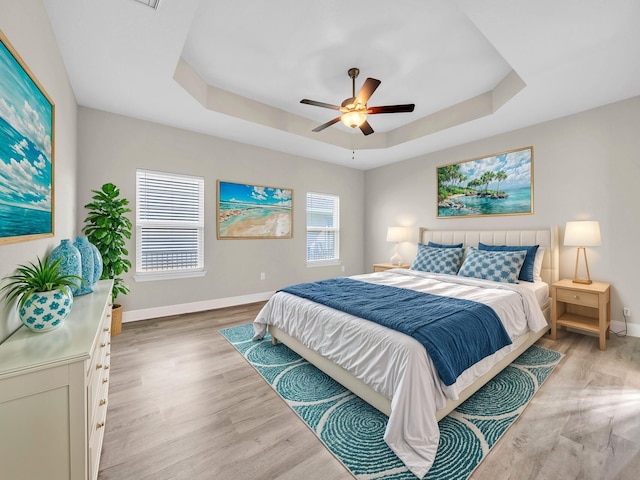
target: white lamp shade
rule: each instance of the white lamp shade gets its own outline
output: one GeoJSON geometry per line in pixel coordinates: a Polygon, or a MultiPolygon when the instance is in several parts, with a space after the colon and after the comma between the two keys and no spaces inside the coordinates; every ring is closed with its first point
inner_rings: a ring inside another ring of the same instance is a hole
{"type": "Polygon", "coordinates": [[[601,244],[601,238],[599,225],[599,221],[571,221],[566,223],[564,239],[564,245],[567,246],[585,247],[600,246],[601,244]]]}
{"type": "Polygon", "coordinates": [[[402,242],[408,240],[408,233],[409,229],[406,227],[388,227],[387,236],[387,242],[402,242]]]}
{"type": "Polygon", "coordinates": [[[360,111],[352,111],[346,113],[342,115],[341,120],[343,124],[349,127],[354,128],[358,127],[363,124],[366,120],[366,114],[360,111]]]}

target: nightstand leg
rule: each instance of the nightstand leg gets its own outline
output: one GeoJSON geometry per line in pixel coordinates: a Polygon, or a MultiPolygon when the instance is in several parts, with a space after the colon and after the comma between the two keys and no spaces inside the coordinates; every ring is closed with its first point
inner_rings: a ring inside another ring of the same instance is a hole
{"type": "Polygon", "coordinates": [[[599,300],[599,346],[600,350],[606,350],[606,340],[608,337],[608,311],[607,307],[608,303],[605,298],[605,296],[601,294],[599,300]]]}
{"type": "Polygon", "coordinates": [[[556,299],[556,292],[555,287],[552,291],[551,314],[551,324],[550,337],[553,341],[557,339],[557,317],[558,315],[556,299]]]}

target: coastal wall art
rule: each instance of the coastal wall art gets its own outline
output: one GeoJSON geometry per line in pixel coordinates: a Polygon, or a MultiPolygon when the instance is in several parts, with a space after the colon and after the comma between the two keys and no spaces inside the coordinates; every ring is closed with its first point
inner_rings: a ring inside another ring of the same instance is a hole
{"type": "Polygon", "coordinates": [[[2,31],[0,31],[0,244],[11,243],[52,236],[54,232],[54,104],[10,43],[2,31]]]}
{"type": "Polygon", "coordinates": [[[293,237],[293,189],[227,182],[218,180],[217,185],[218,194],[217,215],[217,239],[262,239],[271,238],[284,239],[293,237]]]}
{"type": "Polygon", "coordinates": [[[437,218],[443,218],[533,214],[533,146],[518,149],[437,167],[437,218]]]}

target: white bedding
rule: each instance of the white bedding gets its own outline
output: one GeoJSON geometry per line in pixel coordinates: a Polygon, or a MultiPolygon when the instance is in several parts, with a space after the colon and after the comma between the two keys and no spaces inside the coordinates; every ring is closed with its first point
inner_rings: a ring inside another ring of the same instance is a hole
{"type": "MultiPolygon", "coordinates": [[[[276,326],[308,347],[341,366],[385,397],[391,399],[391,413],[384,438],[388,445],[419,479],[425,475],[434,461],[439,439],[439,433],[435,412],[445,405],[447,398],[455,399],[462,390],[482,375],[513,349],[515,345],[509,345],[466,370],[458,378],[455,384],[447,387],[441,382],[424,347],[411,337],[371,322],[283,292],[277,292],[256,317],[254,327],[257,337],[264,336],[268,324],[276,326]]],[[[462,277],[396,269],[382,272],[351,277],[359,280],[482,302],[492,307],[501,319],[512,340],[528,332],[547,328],[547,323],[540,309],[534,289],[518,284],[504,284],[462,277]]]]}
{"type": "Polygon", "coordinates": [[[519,284],[522,288],[527,288],[533,291],[539,304],[542,309],[549,304],[549,285],[543,281],[529,282],[524,282],[524,281],[519,284]]]}

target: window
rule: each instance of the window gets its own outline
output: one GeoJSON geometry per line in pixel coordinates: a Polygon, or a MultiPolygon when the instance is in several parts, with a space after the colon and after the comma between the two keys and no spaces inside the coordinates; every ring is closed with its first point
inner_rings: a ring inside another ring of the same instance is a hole
{"type": "Polygon", "coordinates": [[[136,170],[136,273],[136,280],[145,280],[204,275],[204,254],[203,250],[204,224],[204,178],[142,170],[136,170]]]}
{"type": "Polygon", "coordinates": [[[316,193],[307,193],[307,263],[310,265],[319,265],[334,264],[339,262],[339,196],[316,193]]]}

